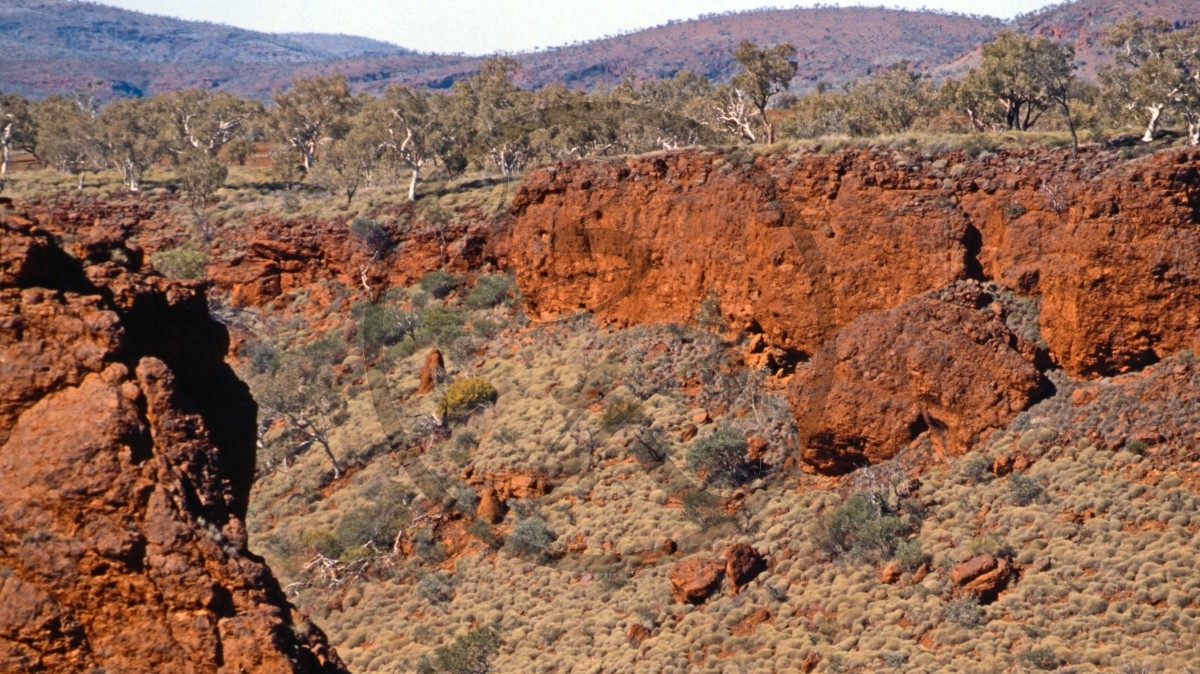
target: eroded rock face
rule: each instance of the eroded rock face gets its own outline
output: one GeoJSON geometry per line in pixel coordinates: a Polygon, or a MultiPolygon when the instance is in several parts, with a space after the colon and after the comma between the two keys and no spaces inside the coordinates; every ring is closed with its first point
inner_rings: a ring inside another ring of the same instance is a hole
{"type": "Polygon", "coordinates": [[[24,218],[12,216],[0,220],[0,468],[5,482],[0,505],[0,671],[171,671],[340,672],[342,664],[319,630],[297,630],[287,600],[267,567],[247,550],[243,521],[254,464],[254,402],[223,360],[228,341],[223,327],[208,317],[204,294],[198,286],[170,282],[111,263],[82,264],[24,218]]]}
{"type": "Polygon", "coordinates": [[[910,297],[968,276],[966,250],[973,235],[965,217],[944,207],[940,192],[898,192],[868,185],[859,197],[841,183],[853,157],[825,158],[801,167],[751,160],[746,156],[684,151],[612,161],[587,162],[551,168],[531,176],[514,198],[513,246],[509,257],[532,316],[545,319],[587,307],[610,323],[690,322],[711,290],[719,300],[722,315],[736,329],[764,333],[771,345],[812,352],[859,312],[890,308],[910,297]],[[618,302],[609,302],[630,285],[635,287],[618,302]]]}
{"type": "Polygon", "coordinates": [[[954,152],[935,157],[881,149],[854,149],[823,157],[680,151],[620,160],[567,163],[534,172],[514,197],[510,260],[533,318],[547,319],[589,308],[606,323],[689,322],[715,299],[722,318],[778,376],[798,373],[794,391],[805,384],[803,361],[836,344],[835,388],[818,415],[800,394],[792,395],[798,422],[816,433],[805,457],[819,470],[836,472],[891,456],[920,433],[951,452],[962,451],[980,431],[1002,426],[1036,396],[1042,382],[1034,370],[1055,361],[1074,376],[1093,377],[1141,368],[1183,348],[1200,349],[1200,152],[1180,149],[1130,161],[1111,151],[1088,149],[1074,160],[1067,151],[1016,150],[976,159],[954,152]],[[980,312],[916,299],[964,280],[994,280],[1021,297],[1039,300],[1042,344],[1017,340],[980,312]]]}
{"type": "Polygon", "coordinates": [[[966,281],[942,291],[915,298],[888,312],[863,314],[839,333],[829,359],[814,360],[813,366],[799,371],[790,383],[789,400],[798,420],[810,423],[802,458],[821,472],[839,473],[887,459],[926,432],[941,450],[955,455],[964,451],[986,430],[1000,428],[1039,397],[1048,384],[1036,367],[1022,355],[1019,338],[1006,324],[1003,303],[981,285],[966,281]]]}
{"type": "Polygon", "coordinates": [[[1161,154],[1111,172],[1096,182],[1094,190],[1073,206],[1052,241],[1054,253],[1045,259],[1041,331],[1059,363],[1070,373],[1091,378],[1136,370],[1183,349],[1200,350],[1200,151],[1161,154]]]}

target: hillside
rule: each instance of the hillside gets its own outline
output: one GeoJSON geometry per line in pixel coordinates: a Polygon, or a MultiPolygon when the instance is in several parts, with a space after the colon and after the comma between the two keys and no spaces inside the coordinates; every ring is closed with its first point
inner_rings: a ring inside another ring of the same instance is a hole
{"type": "MultiPolygon", "coordinates": [[[[50,0],[2,0],[0,8],[0,89],[37,97],[82,87],[96,79],[108,83],[115,95],[145,95],[185,87],[218,88],[262,98],[287,85],[292,77],[340,71],[360,90],[379,91],[391,82],[442,88],[477,70],[481,57],[417,54],[394,45],[352,36],[312,34],[273,35],[212,24],[183,21],[92,4],[50,0]]],[[[992,18],[876,8],[815,8],[759,11],[711,16],[545,51],[514,55],[522,65],[521,82],[533,88],[557,81],[577,88],[613,84],[629,71],[648,76],[668,76],[684,67],[721,81],[735,70],[730,54],[737,43],[746,38],[762,43],[791,42],[799,48],[801,89],[823,80],[834,84],[869,73],[870,69],[904,60],[941,74],[956,74],[970,65],[978,45],[1009,24],[992,18]]],[[[1190,0],[1082,0],[1020,17],[1012,24],[1019,30],[1074,40],[1086,73],[1101,59],[1098,41],[1104,27],[1132,12],[1183,23],[1195,20],[1190,0]]]]}
{"type": "MultiPolygon", "coordinates": [[[[1091,78],[1106,58],[1102,40],[1105,30],[1125,16],[1137,15],[1149,18],[1163,18],[1180,27],[1194,24],[1200,17],[1194,0],[1078,0],[1017,17],[1013,22],[1013,27],[1020,32],[1069,41],[1076,49],[1077,62],[1083,75],[1091,78]]],[[[956,75],[978,62],[979,49],[974,49],[937,70],[939,74],[956,75]]]]}
{"type": "Polygon", "coordinates": [[[407,53],[402,47],[356,37],[312,34],[278,35],[245,30],[217,24],[187,21],[125,10],[92,3],[61,0],[4,0],[0,5],[0,58],[13,61],[38,62],[65,60],[127,61],[151,64],[294,64],[319,62],[354,56],[407,53]]]}
{"type": "Polygon", "coordinates": [[[254,87],[227,85],[228,80],[247,76],[263,78],[266,71],[255,68],[262,65],[288,72],[303,64],[325,63],[351,57],[409,54],[401,47],[359,37],[309,34],[276,35],[209,23],[187,21],[130,11],[93,3],[62,0],[2,0],[0,8],[0,89],[38,97],[83,86],[96,79],[107,83],[119,95],[145,95],[182,86],[212,87],[225,85],[233,91],[249,91],[254,87]]]}
{"type": "Polygon", "coordinates": [[[413,53],[411,51],[390,43],[363,37],[341,34],[309,33],[284,33],[279,35],[292,42],[318,51],[332,59],[345,59],[384,56],[413,53]]]}

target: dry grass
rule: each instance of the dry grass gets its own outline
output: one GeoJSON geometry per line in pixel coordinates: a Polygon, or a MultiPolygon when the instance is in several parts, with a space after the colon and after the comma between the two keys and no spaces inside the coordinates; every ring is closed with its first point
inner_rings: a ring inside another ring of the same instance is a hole
{"type": "MultiPolygon", "coordinates": [[[[735,597],[725,591],[698,608],[670,602],[667,565],[645,567],[629,578],[580,577],[475,548],[450,561],[399,558],[341,591],[308,586],[294,598],[323,625],[355,671],[407,671],[422,656],[475,625],[496,625],[504,641],[493,667],[498,671],[574,670],[583,665],[598,671],[794,671],[814,649],[824,658],[816,671],[1027,671],[1054,661],[1076,672],[1111,671],[1131,663],[1158,671],[1182,671],[1200,658],[1193,635],[1200,626],[1200,563],[1192,552],[1200,545],[1200,498],[1175,480],[1148,481],[1144,457],[1078,442],[1057,445],[1058,432],[1035,421],[1056,403],[1050,402],[1023,415],[1013,428],[970,455],[924,475],[919,497],[929,509],[917,536],[933,570],[921,583],[880,584],[877,567],[850,558],[832,562],[817,545],[820,519],[845,500],[816,478],[789,478],[790,488],[768,487],[749,496],[750,528],[738,536],[768,555],[772,568],[735,597]],[[948,612],[952,596],[947,569],[978,552],[1010,549],[1023,574],[994,604],[948,612]],[[1043,486],[1045,497],[1022,506],[1013,501],[1009,478],[971,479],[959,467],[1018,450],[1036,459],[1027,475],[1043,486]],[[734,637],[730,626],[763,607],[773,618],[747,636],[734,637]],[[441,575],[423,585],[452,588],[436,602],[420,592],[421,580],[440,569],[441,575]],[[650,628],[653,635],[634,648],[624,635],[633,622],[650,628]]],[[[584,326],[554,326],[521,333],[532,340],[501,338],[481,346],[483,365],[473,369],[451,362],[452,374],[468,370],[495,383],[500,393],[494,408],[470,420],[467,428],[480,442],[453,461],[453,440],[430,450],[428,464],[451,475],[468,462],[481,471],[516,471],[554,458],[550,446],[565,424],[565,409],[545,392],[553,385],[573,385],[605,349],[626,344],[654,345],[655,332],[645,329],[605,334],[584,326]]],[[[557,539],[630,554],[686,533],[691,525],[620,446],[628,427],[595,452],[587,472],[564,481],[536,507],[557,539]]],[[[277,540],[312,527],[335,527],[341,514],[370,501],[362,495],[381,482],[415,491],[395,462],[378,456],[326,493],[309,476],[324,469],[315,453],[286,474],[273,474],[258,483],[251,525],[255,542],[288,583],[303,576],[282,555],[277,540]]],[[[697,399],[681,390],[655,394],[643,408],[650,424],[672,433],[691,422],[697,399]]],[[[395,364],[397,388],[415,387],[418,354],[395,364]]],[[[599,430],[603,405],[592,404],[580,427],[599,430]]],[[[754,415],[733,405],[722,419],[750,424],[754,415]]],[[[367,403],[356,399],[358,426],[370,427],[367,403]]],[[[673,442],[669,458],[683,466],[683,442],[673,442]]],[[[612,395],[635,395],[623,384],[612,395]]]]}

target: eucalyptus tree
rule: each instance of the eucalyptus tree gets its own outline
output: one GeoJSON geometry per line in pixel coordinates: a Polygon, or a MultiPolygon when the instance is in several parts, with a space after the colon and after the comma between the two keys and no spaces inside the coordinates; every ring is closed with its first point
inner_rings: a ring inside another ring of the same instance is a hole
{"type": "Polygon", "coordinates": [[[259,102],[241,98],[226,92],[189,89],[170,93],[159,98],[167,125],[166,132],[177,146],[176,151],[195,151],[210,157],[217,157],[224,147],[248,135],[254,122],[264,114],[264,106],[259,102]]]}
{"type": "Polygon", "coordinates": [[[439,129],[435,112],[427,98],[405,85],[392,85],[385,90],[382,96],[366,102],[356,122],[373,141],[380,157],[391,157],[402,163],[409,170],[408,201],[416,201],[416,190],[423,171],[435,158],[439,129]]]}
{"type": "Polygon", "coordinates": [[[0,177],[7,176],[12,150],[33,151],[35,143],[36,130],[30,102],[24,97],[15,93],[0,94],[0,151],[2,155],[0,162],[0,177]]]}
{"type": "Polygon", "coordinates": [[[350,93],[344,76],[335,75],[302,79],[294,79],[290,88],[274,94],[275,108],[271,111],[269,125],[276,139],[296,151],[306,172],[312,169],[322,144],[341,138],[349,131],[349,120],[359,103],[350,93]]]}
{"type": "Polygon", "coordinates": [[[1141,140],[1148,142],[1154,139],[1165,114],[1175,113],[1187,124],[1189,141],[1193,145],[1200,143],[1200,27],[1178,30],[1165,20],[1158,19],[1147,22],[1127,17],[1105,33],[1105,44],[1115,53],[1115,62],[1101,70],[1100,77],[1108,101],[1120,108],[1125,115],[1136,116],[1141,113],[1140,122],[1146,128],[1141,140]]]}
{"type": "Polygon", "coordinates": [[[507,57],[497,57],[486,60],[475,76],[456,82],[450,95],[441,101],[441,117],[439,121],[446,130],[446,148],[452,152],[466,152],[483,156],[500,171],[507,180],[516,176],[532,158],[534,154],[528,127],[534,122],[526,116],[533,111],[531,95],[515,85],[513,78],[519,67],[515,60],[507,57]]]}
{"type": "Polygon", "coordinates": [[[121,175],[124,186],[131,192],[139,192],[144,172],[166,152],[167,147],[160,130],[164,127],[162,101],[155,99],[121,99],[108,104],[101,110],[97,119],[99,140],[106,162],[116,168],[121,175]]]}
{"type": "Polygon", "coordinates": [[[787,90],[797,71],[796,48],[790,44],[782,44],[761,48],[753,41],[743,40],[735,50],[734,57],[743,68],[719,93],[717,108],[719,119],[730,131],[741,135],[752,142],[757,142],[760,136],[755,133],[752,121],[755,117],[762,129],[762,141],[768,144],[775,143],[775,127],[766,111],[773,97],[787,90]]]}
{"type": "Polygon", "coordinates": [[[966,112],[977,129],[1000,127],[1009,130],[1029,130],[1052,105],[1069,112],[1067,100],[1074,78],[1074,53],[1071,47],[1045,37],[1030,38],[1007,29],[983,46],[980,66],[970,71],[962,81],[951,84],[949,89],[958,107],[966,112]]]}
{"type": "Polygon", "coordinates": [[[936,103],[937,91],[928,76],[909,71],[906,63],[898,63],[890,67],[876,70],[868,77],[850,84],[846,91],[851,130],[857,135],[868,135],[881,132],[895,134],[906,132],[922,117],[929,113],[936,103]]]}
{"type": "Polygon", "coordinates": [[[33,106],[32,116],[35,127],[33,153],[42,164],[62,172],[78,176],[78,188],[82,189],[86,170],[98,167],[103,160],[102,144],[96,109],[90,104],[90,99],[72,98],[56,95],[42,100],[33,106]]]}

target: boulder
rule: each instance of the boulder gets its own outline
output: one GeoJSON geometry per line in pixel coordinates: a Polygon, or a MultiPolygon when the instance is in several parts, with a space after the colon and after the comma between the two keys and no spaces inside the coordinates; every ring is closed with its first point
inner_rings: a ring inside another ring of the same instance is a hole
{"type": "Polygon", "coordinates": [[[803,461],[819,472],[836,474],[889,459],[921,435],[927,435],[938,450],[955,455],[965,452],[980,435],[1003,426],[1049,390],[1046,378],[1019,350],[1020,338],[1005,324],[1006,309],[997,295],[979,283],[962,282],[941,291],[924,295],[887,312],[863,314],[839,333],[831,351],[817,357],[791,380],[788,396],[801,430],[803,461]]]}
{"type": "Polygon", "coordinates": [[[649,639],[652,635],[651,631],[646,627],[639,623],[631,623],[627,630],[627,642],[633,646],[638,647],[645,641],[649,639]]]}
{"type": "Polygon", "coordinates": [[[1013,458],[1011,454],[1000,454],[994,460],[991,469],[993,474],[997,477],[1005,477],[1013,472],[1013,458]]]}
{"type": "Polygon", "coordinates": [[[741,587],[750,582],[765,570],[767,565],[762,555],[750,545],[744,544],[734,544],[725,549],[723,556],[726,562],[725,571],[731,582],[731,590],[735,595],[741,587]]]}
{"type": "Polygon", "coordinates": [[[1006,557],[999,557],[989,554],[980,554],[954,567],[951,572],[951,580],[958,594],[973,594],[980,598],[981,602],[991,602],[1006,587],[1013,573],[1012,563],[1006,557]]]}
{"type": "Polygon", "coordinates": [[[702,604],[714,593],[718,590],[726,567],[720,560],[700,557],[689,557],[674,564],[669,574],[673,601],[681,603],[702,604]]]}
{"type": "Polygon", "coordinates": [[[894,584],[901,578],[902,572],[899,562],[892,560],[881,570],[879,577],[880,582],[886,584],[894,584]]]}

